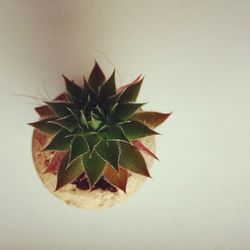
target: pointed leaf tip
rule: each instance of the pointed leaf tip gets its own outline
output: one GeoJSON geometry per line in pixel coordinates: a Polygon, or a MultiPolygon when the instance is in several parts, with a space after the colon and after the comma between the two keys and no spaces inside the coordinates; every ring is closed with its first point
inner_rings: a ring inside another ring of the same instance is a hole
{"type": "Polygon", "coordinates": [[[73,161],[69,164],[68,163],[69,154],[65,159],[63,163],[59,169],[58,172],[57,178],[57,182],[55,190],[56,191],[58,190],[67,184],[70,183],[82,174],[84,170],[81,157],[79,157],[73,161]]]}
{"type": "Polygon", "coordinates": [[[55,118],[51,118],[47,119],[44,119],[36,122],[30,123],[27,124],[45,133],[53,135],[59,132],[62,128],[58,125],[50,123],[50,122],[55,120],[55,118]]]}
{"type": "Polygon", "coordinates": [[[95,151],[92,153],[90,153],[84,154],[82,158],[84,169],[88,178],[90,185],[91,190],[95,184],[101,177],[103,173],[105,165],[105,161],[99,157],[95,151]]]}
{"type": "Polygon", "coordinates": [[[116,90],[115,75],[115,70],[114,70],[110,77],[101,87],[100,91],[100,95],[103,100],[106,100],[107,98],[112,96],[116,94],[116,90]]]}
{"type": "Polygon", "coordinates": [[[138,78],[131,83],[124,86],[117,90],[123,92],[119,100],[119,102],[132,102],[136,101],[137,98],[139,94],[142,83],[144,79],[139,76],[138,78]]]}
{"type": "Polygon", "coordinates": [[[139,109],[147,103],[138,103],[130,102],[128,103],[119,103],[112,115],[111,119],[115,121],[126,120],[131,116],[139,109]]]}
{"type": "Polygon", "coordinates": [[[133,140],[143,138],[149,136],[155,135],[159,135],[159,133],[151,129],[142,123],[138,121],[129,121],[131,122],[124,123],[119,126],[123,129],[123,130],[126,136],[129,140],[133,140]]]}
{"type": "Polygon", "coordinates": [[[132,119],[139,121],[148,126],[151,128],[155,128],[164,122],[172,113],[161,113],[152,111],[146,112],[141,111],[143,112],[138,112],[134,114],[133,113],[132,119]]]}
{"type": "Polygon", "coordinates": [[[67,131],[63,130],[62,130],[54,136],[48,144],[43,148],[42,152],[49,150],[53,150],[62,151],[68,150],[70,149],[73,138],[74,137],[67,137],[68,133],[67,131]]]}
{"type": "Polygon", "coordinates": [[[77,99],[81,99],[81,96],[82,88],[78,85],[72,80],[70,80],[66,77],[63,75],[62,75],[65,81],[66,89],[67,91],[74,100],[74,98],[77,99]]]}
{"type": "Polygon", "coordinates": [[[107,164],[104,171],[104,176],[109,183],[110,181],[110,184],[120,189],[125,193],[126,193],[126,189],[128,176],[128,173],[126,169],[121,167],[118,168],[118,171],[113,168],[109,165],[107,164]]]}
{"type": "Polygon", "coordinates": [[[147,177],[150,177],[149,170],[148,172],[147,166],[145,160],[141,154],[138,149],[129,143],[123,142],[119,142],[120,148],[121,149],[120,162],[119,160],[120,166],[121,166],[135,173],[143,175],[147,177]]]}
{"type": "Polygon", "coordinates": [[[97,88],[102,85],[102,84],[105,80],[105,76],[98,63],[95,60],[95,64],[90,74],[88,81],[89,85],[92,87],[95,92],[99,89],[97,88]]]}
{"type": "Polygon", "coordinates": [[[154,158],[154,159],[159,160],[159,158],[151,151],[141,142],[138,140],[133,140],[131,143],[139,150],[140,150],[154,158]]]}

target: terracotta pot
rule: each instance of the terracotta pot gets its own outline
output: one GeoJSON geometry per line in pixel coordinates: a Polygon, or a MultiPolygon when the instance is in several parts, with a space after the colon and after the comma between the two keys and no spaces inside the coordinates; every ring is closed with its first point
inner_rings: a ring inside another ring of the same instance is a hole
{"type": "MultiPolygon", "coordinates": [[[[36,170],[40,178],[44,184],[48,189],[51,192],[60,199],[71,205],[82,208],[89,208],[93,209],[109,207],[113,206],[121,201],[125,200],[140,189],[148,178],[150,182],[150,178],[137,174],[129,172],[129,174],[126,193],[118,189],[114,192],[108,190],[104,190],[100,188],[95,189],[91,191],[78,188],[76,184],[68,184],[62,188],[55,192],[54,191],[56,184],[56,175],[53,173],[47,173],[43,174],[47,167],[49,162],[52,157],[53,153],[49,151],[41,152],[41,149],[47,144],[50,139],[49,136],[35,129],[33,134],[32,149],[33,159],[35,166],[36,170]]],[[[140,141],[154,153],[155,151],[155,140],[154,136],[145,138],[140,141]]],[[[154,160],[152,157],[142,153],[145,160],[149,169],[151,168],[154,160]]]]}

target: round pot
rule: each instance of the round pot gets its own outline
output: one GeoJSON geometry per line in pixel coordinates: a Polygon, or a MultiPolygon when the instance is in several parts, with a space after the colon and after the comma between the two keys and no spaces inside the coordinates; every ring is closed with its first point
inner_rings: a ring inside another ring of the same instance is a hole
{"type": "MultiPolygon", "coordinates": [[[[42,148],[47,144],[50,139],[48,135],[41,132],[35,129],[33,134],[32,145],[32,152],[34,164],[37,172],[40,178],[49,191],[62,200],[68,204],[78,207],[83,208],[89,208],[94,209],[101,208],[110,207],[124,200],[125,200],[140,189],[148,178],[144,176],[130,172],[129,173],[127,184],[126,193],[117,188],[112,187],[108,189],[97,188],[90,191],[80,188],[75,184],[68,184],[56,191],[54,191],[56,186],[56,174],[52,173],[43,173],[47,168],[49,162],[53,156],[53,152],[49,151],[41,152],[42,148]]],[[[154,136],[150,136],[141,140],[142,143],[154,153],[155,153],[155,140],[154,136]]],[[[146,154],[142,153],[145,160],[149,169],[152,167],[154,159],[150,156],[146,154]]]]}

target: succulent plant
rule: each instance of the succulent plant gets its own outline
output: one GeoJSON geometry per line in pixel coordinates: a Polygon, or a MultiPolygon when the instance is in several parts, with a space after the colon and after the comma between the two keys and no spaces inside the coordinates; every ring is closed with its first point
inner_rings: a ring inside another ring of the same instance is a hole
{"type": "Polygon", "coordinates": [[[79,178],[83,173],[86,175],[89,185],[91,191],[96,184],[102,177],[113,186],[126,192],[126,187],[128,176],[130,171],[145,176],[150,177],[145,161],[141,153],[141,151],[157,159],[157,157],[147,148],[142,143],[139,139],[149,136],[158,135],[153,129],[166,120],[171,113],[147,112],[142,111],[141,107],[145,104],[136,102],[143,80],[141,76],[137,77],[132,83],[123,86],[117,89],[115,81],[115,69],[107,80],[105,75],[96,61],[88,79],[83,78],[83,85],[79,86],[73,81],[63,76],[66,87],[66,92],[59,96],[56,101],[44,101],[45,105],[35,109],[42,118],[38,121],[33,123],[28,123],[33,127],[51,136],[52,138],[42,151],[46,151],[50,150],[54,152],[53,156],[45,173],[52,172],[57,173],[57,183],[55,191],[79,178]]]}

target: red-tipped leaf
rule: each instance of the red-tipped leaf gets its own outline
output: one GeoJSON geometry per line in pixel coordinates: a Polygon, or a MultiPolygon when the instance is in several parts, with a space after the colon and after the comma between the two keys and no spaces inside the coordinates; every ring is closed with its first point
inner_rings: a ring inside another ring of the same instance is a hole
{"type": "Polygon", "coordinates": [[[149,155],[155,159],[159,160],[155,154],[151,151],[142,143],[138,140],[133,140],[131,143],[139,150],[140,150],[149,155]]]}
{"type": "Polygon", "coordinates": [[[126,193],[126,188],[127,184],[128,174],[127,170],[121,167],[118,168],[118,171],[113,168],[112,166],[108,165],[107,164],[104,170],[104,174],[103,174],[108,182],[112,183],[110,184],[120,189],[125,193],[126,193]]]}
{"type": "Polygon", "coordinates": [[[164,122],[172,113],[173,112],[169,113],[149,112],[138,112],[134,114],[133,113],[132,119],[139,121],[152,128],[154,128],[158,126],[164,122]]]}
{"type": "Polygon", "coordinates": [[[56,151],[58,152],[55,152],[52,158],[49,163],[49,165],[45,171],[44,173],[55,172],[57,172],[61,165],[67,154],[67,153],[60,151],[56,151]]]}

